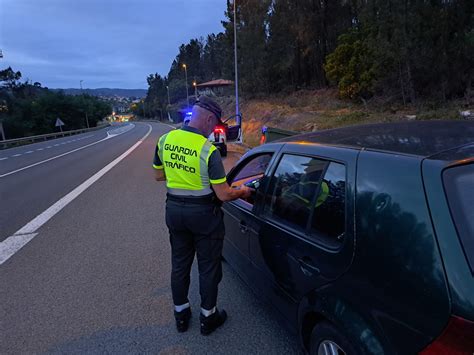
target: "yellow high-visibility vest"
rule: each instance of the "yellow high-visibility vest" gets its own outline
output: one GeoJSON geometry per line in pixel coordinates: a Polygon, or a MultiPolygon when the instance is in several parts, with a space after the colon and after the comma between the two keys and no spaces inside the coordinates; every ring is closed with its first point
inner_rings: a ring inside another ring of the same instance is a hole
{"type": "Polygon", "coordinates": [[[168,192],[174,195],[189,196],[203,196],[211,194],[212,190],[209,184],[219,184],[225,182],[226,178],[215,180],[210,180],[208,172],[208,164],[210,156],[217,148],[203,136],[186,130],[179,129],[170,132],[162,136],[158,141],[158,153],[163,166],[153,166],[157,169],[163,168],[166,176],[166,181],[168,192]]]}

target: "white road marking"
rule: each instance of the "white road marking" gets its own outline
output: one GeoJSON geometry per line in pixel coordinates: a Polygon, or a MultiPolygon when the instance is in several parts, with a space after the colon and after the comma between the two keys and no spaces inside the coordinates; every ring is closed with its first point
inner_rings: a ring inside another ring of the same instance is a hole
{"type": "Polygon", "coordinates": [[[22,155],[23,154],[16,154],[14,155],[10,156],[12,157],[18,157],[22,155]]]}
{"type": "Polygon", "coordinates": [[[41,151],[45,148],[37,148],[39,149],[35,149],[38,151],[41,151]]]}
{"type": "MultiPolygon", "coordinates": [[[[86,145],[72,150],[53,157],[44,160],[27,166],[22,168],[17,169],[13,171],[0,175],[0,178],[2,178],[16,173],[36,166],[59,158],[94,145],[109,139],[116,137],[125,132],[121,132],[120,134],[109,135],[109,134],[104,138],[100,140],[86,145]]],[[[133,125],[132,129],[135,126],[133,125]]]]}
{"type": "Polygon", "coordinates": [[[35,237],[39,233],[30,233],[32,234],[14,235],[9,237],[0,243],[0,265],[7,260],[13,255],[20,249],[35,237]]]}
{"type": "Polygon", "coordinates": [[[46,149],[48,149],[52,148],[52,146],[47,146],[46,149]]]}
{"type": "Polygon", "coordinates": [[[23,154],[30,154],[34,152],[35,151],[28,151],[23,154]]]}
{"type": "Polygon", "coordinates": [[[3,157],[5,158],[0,158],[0,162],[2,160],[7,160],[9,158],[7,157],[3,157]]]}
{"type": "Polygon", "coordinates": [[[146,134],[141,139],[125,152],[73,190],[59,200],[12,235],[0,243],[0,266],[37,235],[37,230],[53,217],[89,187],[97,181],[132,152],[148,137],[152,130],[152,126],[148,124],[149,128],[146,134]]]}

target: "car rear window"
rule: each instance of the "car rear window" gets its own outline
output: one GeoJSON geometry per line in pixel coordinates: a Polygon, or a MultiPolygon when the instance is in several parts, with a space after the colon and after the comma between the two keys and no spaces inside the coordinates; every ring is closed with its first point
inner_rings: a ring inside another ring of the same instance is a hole
{"type": "Polygon", "coordinates": [[[443,176],[443,180],[448,201],[452,216],[472,272],[474,272],[474,183],[474,164],[459,166],[445,170],[443,176]]]}

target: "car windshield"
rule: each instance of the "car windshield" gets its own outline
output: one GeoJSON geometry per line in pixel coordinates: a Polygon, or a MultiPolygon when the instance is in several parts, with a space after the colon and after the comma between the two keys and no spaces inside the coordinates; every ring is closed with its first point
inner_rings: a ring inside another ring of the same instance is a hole
{"type": "Polygon", "coordinates": [[[474,209],[471,204],[474,200],[474,164],[469,164],[446,170],[443,175],[445,188],[450,208],[459,236],[472,271],[474,272],[474,209]]]}

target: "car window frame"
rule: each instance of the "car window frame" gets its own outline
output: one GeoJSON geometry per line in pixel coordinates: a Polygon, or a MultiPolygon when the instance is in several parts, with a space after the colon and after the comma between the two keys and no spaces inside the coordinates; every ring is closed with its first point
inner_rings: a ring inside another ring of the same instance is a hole
{"type": "Polygon", "coordinates": [[[259,156],[267,154],[271,154],[272,156],[269,162],[266,170],[262,178],[263,181],[255,199],[255,203],[253,205],[240,198],[232,201],[226,202],[246,211],[253,213],[256,217],[261,206],[261,197],[264,196],[268,188],[268,175],[269,171],[272,171],[275,160],[278,156],[283,146],[279,146],[276,150],[274,146],[269,146],[264,148],[260,147],[256,151],[251,154],[243,156],[236,164],[227,175],[227,182],[230,186],[232,183],[232,179],[242,170],[237,168],[243,164],[246,164],[259,156]]]}
{"type": "MultiPolygon", "coordinates": [[[[271,185],[271,181],[284,155],[294,155],[312,158],[322,160],[327,162],[326,166],[320,180],[324,177],[331,162],[342,164],[345,169],[345,181],[346,181],[344,201],[345,204],[344,209],[345,215],[344,222],[345,236],[347,236],[348,228],[348,169],[346,161],[329,156],[303,152],[292,149],[282,149],[272,158],[276,160],[272,163],[272,168],[266,175],[267,179],[265,189],[260,202],[260,208],[258,211],[258,216],[261,220],[285,231],[295,236],[321,248],[329,252],[340,252],[345,246],[346,238],[337,246],[330,245],[321,238],[318,238],[316,234],[311,232],[311,219],[315,209],[313,205],[305,230],[303,231],[275,218],[272,218],[265,214],[265,201],[271,185]]],[[[318,186],[318,193],[320,189],[320,186],[318,186]]]]}

